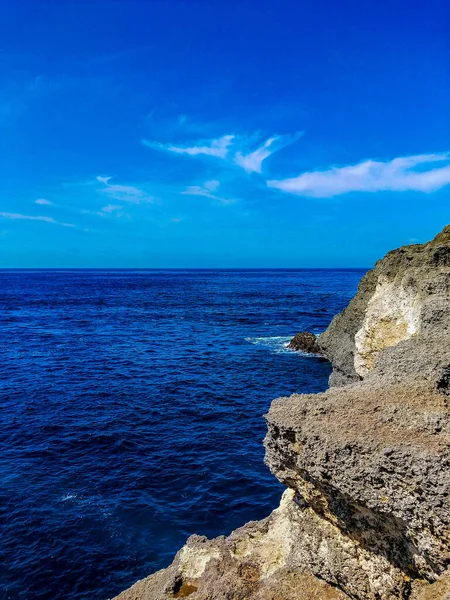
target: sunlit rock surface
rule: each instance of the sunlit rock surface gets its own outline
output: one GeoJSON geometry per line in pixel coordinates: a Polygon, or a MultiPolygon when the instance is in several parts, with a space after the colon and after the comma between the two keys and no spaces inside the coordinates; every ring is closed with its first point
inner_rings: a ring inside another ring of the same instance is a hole
{"type": "Polygon", "coordinates": [[[450,230],[449,226],[429,244],[408,246],[391,252],[362,280],[355,298],[319,338],[320,348],[334,364],[329,389],[320,395],[295,395],[274,401],[267,416],[268,432],[265,441],[267,465],[278,479],[287,486],[279,508],[263,521],[248,524],[229,535],[211,540],[192,535],[171,566],[143,580],[119,596],[120,600],[158,600],[188,596],[193,600],[322,600],[348,598],[363,600],[448,600],[450,596],[449,570],[450,562],[450,230]]]}
{"type": "Polygon", "coordinates": [[[423,585],[419,581],[414,590],[410,600],[450,600],[450,573],[444,575],[435,583],[427,585],[423,585]]]}
{"type": "Polygon", "coordinates": [[[374,368],[377,357],[382,350],[395,345],[418,333],[420,325],[421,301],[413,281],[396,280],[390,281],[381,275],[376,288],[368,303],[364,320],[361,328],[355,335],[355,355],[354,364],[356,373],[364,377],[374,368]]]}
{"type": "Polygon", "coordinates": [[[319,337],[319,343],[326,356],[333,362],[333,372],[329,385],[343,385],[363,379],[375,368],[387,348],[395,348],[403,341],[411,341],[409,348],[418,347],[418,353],[411,354],[406,348],[399,347],[390,369],[393,376],[398,377],[405,375],[403,363],[409,363],[409,372],[413,371],[418,354],[422,363],[427,361],[426,348],[432,348],[438,355],[438,362],[445,363],[443,354],[447,350],[442,342],[436,339],[449,336],[449,308],[450,229],[448,225],[436,238],[427,244],[406,246],[388,253],[361,281],[358,292],[344,311],[335,317],[327,330],[319,337]]]}
{"type": "Polygon", "coordinates": [[[192,600],[223,599],[243,600],[251,598],[257,600],[289,600],[304,599],[343,600],[349,597],[341,591],[314,576],[304,568],[301,559],[297,561],[295,551],[303,525],[297,522],[297,518],[302,519],[302,513],[294,502],[294,492],[288,489],[284,494],[279,507],[265,520],[248,524],[232,533],[228,538],[220,537],[210,541],[201,536],[191,536],[185,546],[180,550],[171,566],[139,582],[119,596],[120,600],[164,600],[190,596],[192,600]]]}

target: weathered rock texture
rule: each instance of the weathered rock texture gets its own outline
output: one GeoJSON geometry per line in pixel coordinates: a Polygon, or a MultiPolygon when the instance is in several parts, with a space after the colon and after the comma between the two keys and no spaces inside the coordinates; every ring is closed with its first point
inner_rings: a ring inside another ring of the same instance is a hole
{"type": "MultiPolygon", "coordinates": [[[[416,368],[416,361],[419,356],[421,365],[428,364],[427,371],[434,366],[427,356],[428,348],[434,352],[438,363],[446,364],[449,349],[443,344],[450,334],[449,292],[450,288],[449,272],[450,264],[450,226],[447,226],[436,238],[427,244],[406,246],[388,253],[361,281],[358,292],[344,311],[335,317],[326,331],[319,337],[319,344],[333,365],[333,373],[329,385],[342,385],[361,380],[374,370],[378,360],[382,358],[390,374],[398,378],[405,378],[405,367],[409,369],[408,375],[415,374],[421,377],[416,368]],[[389,348],[396,349],[390,353],[382,352],[389,348]],[[400,344],[409,341],[409,345],[400,344]]],[[[382,373],[375,369],[377,379],[382,373]]]]}
{"type": "Polygon", "coordinates": [[[310,354],[321,354],[321,350],[318,343],[318,339],[313,333],[305,332],[300,332],[294,336],[288,344],[288,348],[297,351],[301,351],[310,354]]]}
{"type": "Polygon", "coordinates": [[[450,574],[446,574],[441,577],[436,583],[429,585],[422,586],[418,585],[416,589],[411,598],[411,600],[450,600],[450,574]]]}
{"type": "Polygon", "coordinates": [[[120,600],[162,600],[190,596],[191,600],[245,600],[251,598],[257,600],[316,600],[340,600],[349,599],[346,594],[308,573],[303,567],[299,569],[294,557],[299,534],[296,505],[293,501],[293,491],[287,489],[278,508],[264,521],[249,523],[226,538],[220,537],[210,541],[201,536],[191,536],[186,544],[177,554],[171,566],[139,582],[119,596],[120,600]]]}
{"type": "Polygon", "coordinates": [[[160,600],[188,596],[193,600],[321,600],[350,598],[360,600],[450,600],[450,373],[450,227],[427,244],[410,246],[388,253],[362,280],[355,298],[320,337],[318,344],[334,365],[329,388],[324,394],[296,395],[274,401],[266,418],[269,429],[265,441],[267,464],[276,477],[287,486],[279,508],[263,521],[248,524],[228,536],[210,541],[193,535],[177,555],[171,566],[138,583],[118,597],[122,600],[160,600]]]}

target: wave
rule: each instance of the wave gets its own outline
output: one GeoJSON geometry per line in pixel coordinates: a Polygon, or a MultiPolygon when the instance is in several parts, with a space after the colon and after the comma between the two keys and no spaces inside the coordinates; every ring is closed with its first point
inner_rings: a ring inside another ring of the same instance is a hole
{"type": "Polygon", "coordinates": [[[245,338],[245,342],[246,341],[252,344],[264,347],[276,353],[292,353],[293,351],[287,347],[293,336],[269,336],[267,337],[251,337],[245,338]]]}
{"type": "MultiPolygon", "coordinates": [[[[281,354],[287,353],[305,357],[313,357],[317,358],[317,354],[308,353],[294,350],[288,347],[289,343],[294,336],[268,336],[266,337],[249,337],[245,338],[245,341],[255,345],[261,346],[269,350],[274,353],[281,354]]],[[[322,331],[315,333],[318,337],[322,331]]]]}
{"type": "Polygon", "coordinates": [[[60,500],[63,502],[71,500],[74,500],[78,498],[78,494],[72,494],[68,493],[61,496],[60,500]]]}

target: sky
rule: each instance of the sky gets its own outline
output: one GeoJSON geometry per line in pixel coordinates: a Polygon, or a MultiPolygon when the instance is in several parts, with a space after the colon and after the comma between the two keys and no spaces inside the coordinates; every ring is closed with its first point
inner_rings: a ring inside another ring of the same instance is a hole
{"type": "Polygon", "coordinates": [[[246,268],[369,267],[394,246],[428,241],[450,221],[450,5],[448,0],[391,0],[387,2],[345,0],[0,0],[0,268],[246,268]]]}

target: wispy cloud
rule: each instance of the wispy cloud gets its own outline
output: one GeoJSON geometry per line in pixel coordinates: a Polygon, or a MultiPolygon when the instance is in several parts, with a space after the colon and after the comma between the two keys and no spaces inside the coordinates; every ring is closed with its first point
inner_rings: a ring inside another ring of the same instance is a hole
{"type": "Polygon", "coordinates": [[[0,217],[7,219],[15,220],[19,220],[40,221],[49,223],[65,227],[75,227],[75,225],[70,223],[59,222],[51,217],[44,216],[40,216],[26,215],[18,213],[0,212],[0,217]]]}
{"type": "Polygon", "coordinates": [[[262,163],[275,152],[287,145],[293,143],[300,137],[301,133],[297,133],[292,135],[274,135],[254,149],[255,136],[232,135],[230,134],[214,139],[198,141],[188,146],[183,146],[171,144],[165,144],[158,142],[142,140],[142,143],[146,146],[156,150],[160,150],[180,154],[186,154],[191,156],[206,155],[226,160],[242,168],[248,173],[254,172],[258,173],[262,173],[262,163]]]}
{"type": "Polygon", "coordinates": [[[263,161],[277,151],[286,146],[295,142],[302,135],[300,132],[293,135],[284,135],[286,136],[275,135],[267,140],[255,150],[245,154],[242,152],[237,152],[234,156],[234,162],[239,166],[249,173],[253,172],[260,173],[262,172],[262,165],[263,161]]]}
{"type": "Polygon", "coordinates": [[[209,180],[200,185],[189,186],[181,193],[184,195],[201,196],[209,198],[218,202],[224,205],[234,204],[237,200],[220,196],[215,193],[218,189],[220,185],[220,182],[216,180],[209,180]]]}
{"type": "Polygon", "coordinates": [[[114,205],[108,204],[110,205],[105,206],[100,210],[105,213],[111,213],[122,209],[123,207],[119,205],[114,205]]]}
{"type": "Polygon", "coordinates": [[[441,188],[450,183],[450,152],[434,154],[426,154],[396,158],[386,162],[367,160],[354,165],[339,167],[333,167],[326,170],[306,172],[294,178],[267,181],[267,185],[293,194],[316,197],[330,197],[352,192],[405,191],[415,191],[429,193],[441,188]],[[444,166],[432,166],[437,162],[446,162],[444,166]]]}
{"type": "Polygon", "coordinates": [[[117,217],[119,217],[123,216],[123,213],[119,212],[121,211],[123,207],[119,205],[115,205],[109,204],[101,208],[101,210],[96,213],[99,216],[105,217],[113,214],[117,217]]]}
{"type": "Polygon", "coordinates": [[[138,204],[141,203],[152,203],[156,201],[156,198],[150,195],[143,189],[135,186],[112,184],[108,183],[113,177],[103,176],[97,176],[96,180],[105,186],[99,190],[99,191],[112,199],[122,202],[126,202],[138,204]]]}
{"type": "Polygon", "coordinates": [[[41,198],[36,200],[35,199],[35,203],[39,205],[52,205],[53,203],[43,198],[41,198]]]}
{"type": "Polygon", "coordinates": [[[270,148],[277,138],[273,137],[267,140],[264,144],[252,152],[245,154],[237,152],[234,158],[234,161],[237,165],[242,167],[248,173],[254,172],[261,173],[263,161],[273,153],[270,148]]]}
{"type": "Polygon", "coordinates": [[[227,156],[229,147],[232,143],[234,139],[235,135],[225,135],[220,138],[202,141],[190,146],[182,146],[150,141],[143,139],[142,143],[146,146],[153,149],[166,151],[178,154],[186,154],[191,156],[206,155],[220,158],[224,158],[227,156]]]}
{"type": "Polygon", "coordinates": [[[220,186],[220,182],[216,180],[208,180],[203,185],[199,186],[200,185],[189,186],[181,193],[187,195],[204,196],[209,198],[216,199],[216,196],[212,193],[220,186]]]}

